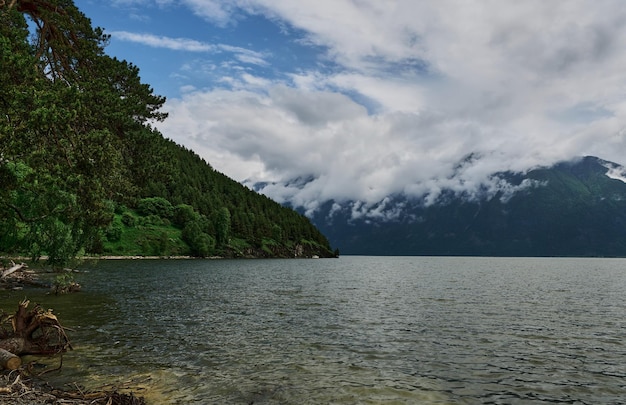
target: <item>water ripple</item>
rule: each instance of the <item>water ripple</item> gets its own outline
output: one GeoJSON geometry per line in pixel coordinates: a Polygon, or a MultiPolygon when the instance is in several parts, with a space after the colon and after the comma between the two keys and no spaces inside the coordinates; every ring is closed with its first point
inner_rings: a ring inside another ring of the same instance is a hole
{"type": "Polygon", "coordinates": [[[374,404],[427,404],[620,403],[626,396],[626,347],[625,259],[548,259],[349,257],[336,260],[161,261],[103,262],[81,277],[86,290],[72,297],[40,297],[76,329],[73,339],[80,343],[75,353],[64,360],[64,379],[74,379],[87,376],[150,375],[153,403],[374,404]]]}

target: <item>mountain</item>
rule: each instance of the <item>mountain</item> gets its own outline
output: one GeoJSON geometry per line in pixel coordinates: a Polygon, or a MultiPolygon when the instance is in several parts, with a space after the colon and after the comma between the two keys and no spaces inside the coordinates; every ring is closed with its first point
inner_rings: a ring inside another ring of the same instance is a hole
{"type": "Polygon", "coordinates": [[[311,222],[308,218],[292,209],[285,207],[246,187],[214,169],[193,151],[155,134],[150,143],[149,162],[160,161],[158,174],[148,168],[143,167],[150,175],[135,186],[135,195],[131,198],[125,198],[114,201],[116,216],[104,235],[102,247],[90,250],[95,253],[131,255],[155,255],[160,256],[177,255],[243,257],[335,257],[327,239],[311,222]],[[137,224],[144,232],[137,232],[137,224]],[[163,238],[171,243],[162,243],[163,238]]]}
{"type": "Polygon", "coordinates": [[[622,174],[626,170],[619,165],[592,156],[560,163],[550,167],[539,167],[524,174],[507,172],[496,173],[491,177],[506,185],[496,192],[472,198],[446,191],[433,203],[401,195],[390,196],[375,206],[368,208],[377,215],[359,215],[359,203],[327,201],[311,217],[313,222],[343,254],[374,255],[458,255],[481,256],[626,256],[626,180],[622,174]]]}

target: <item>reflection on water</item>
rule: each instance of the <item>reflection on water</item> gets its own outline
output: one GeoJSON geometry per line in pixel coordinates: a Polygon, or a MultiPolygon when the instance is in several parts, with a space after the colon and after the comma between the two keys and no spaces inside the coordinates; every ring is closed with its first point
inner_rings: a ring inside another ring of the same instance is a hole
{"type": "Polygon", "coordinates": [[[393,257],[343,257],[337,260],[147,261],[110,261],[84,267],[78,281],[85,285],[82,293],[56,297],[33,291],[7,292],[1,299],[2,308],[12,308],[25,296],[55,310],[62,322],[75,330],[69,334],[77,349],[65,355],[62,374],[53,377],[57,383],[77,381],[86,386],[134,380],[154,404],[261,403],[270,404],[447,403],[619,403],[626,396],[625,317],[626,259],[531,259],[393,257]]]}

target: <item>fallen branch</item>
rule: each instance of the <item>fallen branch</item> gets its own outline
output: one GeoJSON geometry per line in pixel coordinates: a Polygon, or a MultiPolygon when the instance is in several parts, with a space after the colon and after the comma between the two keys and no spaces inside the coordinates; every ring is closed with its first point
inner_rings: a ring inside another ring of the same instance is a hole
{"type": "Polygon", "coordinates": [[[26,267],[28,266],[24,263],[19,264],[11,263],[13,264],[12,267],[8,268],[9,269],[4,270],[0,276],[0,278],[4,279],[4,278],[13,273],[26,267]]]}
{"type": "Polygon", "coordinates": [[[86,392],[76,386],[76,391],[68,391],[51,388],[49,385],[33,384],[32,380],[25,377],[19,373],[13,372],[0,375],[0,404],[4,405],[13,404],[45,404],[102,405],[147,405],[144,399],[136,396],[132,393],[121,393],[117,390],[105,388],[96,392],[86,392]]]}

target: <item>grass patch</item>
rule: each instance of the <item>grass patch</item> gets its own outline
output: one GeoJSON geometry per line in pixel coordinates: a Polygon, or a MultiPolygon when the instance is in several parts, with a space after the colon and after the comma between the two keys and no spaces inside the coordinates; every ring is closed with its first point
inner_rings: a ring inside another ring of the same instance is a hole
{"type": "Polygon", "coordinates": [[[111,227],[107,230],[103,249],[105,254],[128,256],[180,256],[189,254],[189,247],[181,238],[182,231],[172,225],[166,220],[153,216],[143,217],[131,211],[125,211],[122,215],[116,214],[111,227]]]}

